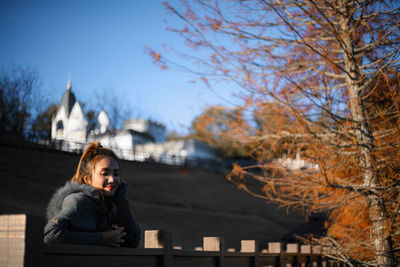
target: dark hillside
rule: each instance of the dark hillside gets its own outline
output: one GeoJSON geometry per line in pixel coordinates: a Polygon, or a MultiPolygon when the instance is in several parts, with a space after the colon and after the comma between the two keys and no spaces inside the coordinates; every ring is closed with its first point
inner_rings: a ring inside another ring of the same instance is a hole
{"type": "MultiPolygon", "coordinates": [[[[278,240],[289,231],[299,226],[304,220],[301,216],[287,215],[286,211],[259,199],[254,198],[245,193],[236,189],[234,185],[226,181],[223,174],[206,171],[194,168],[183,172],[177,167],[153,163],[146,163],[121,161],[121,175],[130,185],[128,195],[137,219],[143,229],[161,229],[173,232],[174,244],[189,248],[201,245],[203,236],[225,236],[227,247],[238,247],[242,239],[278,240]]],[[[0,213],[24,213],[44,217],[47,203],[55,189],[65,183],[73,174],[80,156],[73,154],[0,146],[0,213]]]]}

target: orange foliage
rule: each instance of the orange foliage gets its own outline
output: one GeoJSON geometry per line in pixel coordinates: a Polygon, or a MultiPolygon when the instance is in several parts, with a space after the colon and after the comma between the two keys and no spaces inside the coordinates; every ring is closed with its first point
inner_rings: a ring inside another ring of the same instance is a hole
{"type": "Polygon", "coordinates": [[[167,4],[170,11],[187,22],[183,30],[175,30],[195,51],[210,52],[191,57],[201,69],[201,78],[209,88],[213,86],[208,80],[216,77],[232,81],[242,89],[241,95],[244,105],[233,108],[210,107],[192,122],[193,135],[218,147],[223,155],[244,155],[253,157],[258,163],[253,166],[235,166],[227,178],[240,189],[288,208],[299,208],[309,213],[315,211],[327,213],[330,217],[326,225],[329,235],[313,240],[320,244],[332,246],[345,262],[381,265],[390,264],[394,254],[399,254],[400,240],[400,220],[398,216],[400,208],[400,148],[400,113],[398,53],[400,42],[400,25],[398,10],[379,1],[224,1],[199,0],[181,2],[181,6],[175,8],[167,4]],[[304,168],[291,168],[286,160],[297,156],[305,161],[304,168]],[[254,188],[249,181],[255,180],[262,184],[260,188],[254,188]]]}

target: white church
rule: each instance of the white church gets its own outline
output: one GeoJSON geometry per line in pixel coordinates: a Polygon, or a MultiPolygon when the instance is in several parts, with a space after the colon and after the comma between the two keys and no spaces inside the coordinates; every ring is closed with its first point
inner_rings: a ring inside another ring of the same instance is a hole
{"type": "Polygon", "coordinates": [[[88,133],[87,126],[88,124],[81,106],[72,91],[71,81],[69,79],[66,89],[58,106],[57,114],[52,118],[51,135],[52,142],[59,142],[63,144],[62,149],[70,151],[83,150],[86,144],[94,141],[98,141],[104,146],[113,149],[120,158],[128,160],[148,161],[148,160],[161,162],[169,164],[184,165],[189,159],[191,162],[202,161],[215,161],[216,157],[215,150],[205,143],[194,139],[166,141],[166,128],[163,124],[149,120],[141,119],[128,119],[124,121],[122,129],[118,130],[109,128],[110,123],[109,118],[104,110],[100,111],[97,118],[97,127],[88,133]]]}

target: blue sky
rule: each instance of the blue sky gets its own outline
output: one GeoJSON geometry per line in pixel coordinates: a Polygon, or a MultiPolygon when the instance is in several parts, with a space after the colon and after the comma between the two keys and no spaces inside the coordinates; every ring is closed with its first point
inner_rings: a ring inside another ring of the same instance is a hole
{"type": "MultiPolygon", "coordinates": [[[[133,0],[129,1],[79,0],[0,0],[0,67],[6,67],[11,64],[29,66],[39,72],[41,80],[41,88],[50,102],[58,103],[65,89],[70,74],[72,81],[72,89],[79,101],[85,102],[90,107],[95,107],[98,102],[95,98],[100,92],[104,95],[114,94],[119,105],[131,107],[133,116],[153,119],[165,124],[168,130],[174,129],[184,133],[184,128],[189,126],[192,119],[201,112],[202,108],[210,104],[228,104],[224,99],[233,100],[226,84],[217,89],[218,96],[200,82],[193,83],[195,76],[172,69],[162,70],[152,63],[152,59],[145,51],[144,46],[163,52],[162,44],[166,44],[180,50],[185,49],[182,40],[174,34],[165,30],[165,19],[171,24],[179,24],[180,22],[168,15],[162,4],[163,0],[133,0]]],[[[175,55],[169,54],[170,60],[175,55]]]]}

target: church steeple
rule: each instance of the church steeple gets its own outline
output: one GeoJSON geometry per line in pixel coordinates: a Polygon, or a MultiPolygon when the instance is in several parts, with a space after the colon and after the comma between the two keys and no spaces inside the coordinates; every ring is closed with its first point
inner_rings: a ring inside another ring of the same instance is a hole
{"type": "Polygon", "coordinates": [[[63,95],[63,96],[59,105],[59,109],[63,106],[64,106],[67,117],[68,117],[72,109],[72,108],[76,101],[75,96],[72,92],[71,89],[72,88],[71,83],[71,78],[69,77],[66,88],[66,90],[63,95]]]}
{"type": "Polygon", "coordinates": [[[71,78],[69,75],[69,77],[66,88],[68,91],[71,91],[71,86],[72,88],[71,83],[71,78]]]}

